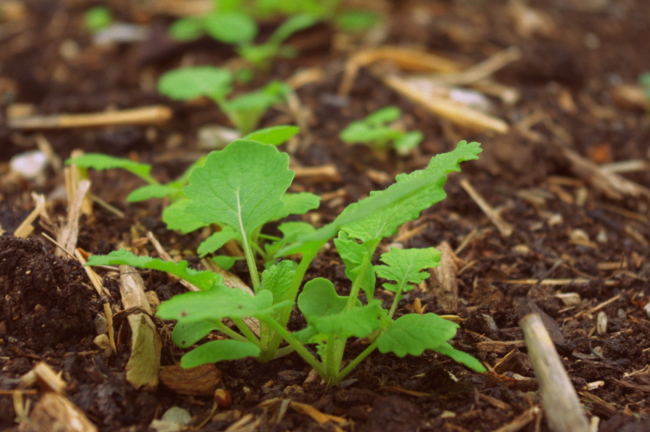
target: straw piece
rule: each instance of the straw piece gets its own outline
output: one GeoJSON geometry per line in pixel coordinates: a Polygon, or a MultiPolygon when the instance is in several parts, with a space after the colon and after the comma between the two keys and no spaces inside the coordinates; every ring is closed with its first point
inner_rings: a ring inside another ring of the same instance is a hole
{"type": "Polygon", "coordinates": [[[514,230],[511,225],[504,221],[501,217],[473,187],[467,179],[460,180],[461,187],[465,190],[491,221],[497,228],[504,237],[508,237],[512,234],[514,230]]]}
{"type": "Polygon", "coordinates": [[[35,208],[19,226],[14,232],[14,236],[20,238],[27,238],[33,230],[32,224],[34,221],[45,208],[45,199],[44,195],[37,194],[33,193],[32,196],[36,204],[35,208]]]}
{"type": "Polygon", "coordinates": [[[7,123],[10,128],[19,129],[49,129],[110,126],[125,125],[160,124],[164,123],[172,117],[173,113],[171,109],[165,106],[159,105],[154,106],[144,107],[115,111],[86,114],[62,114],[50,116],[37,116],[21,118],[9,119],[7,123]]]}
{"type": "Polygon", "coordinates": [[[549,335],[539,315],[535,314],[528,314],[518,322],[523,330],[529,355],[540,386],[540,391],[544,405],[544,409],[550,429],[555,432],[589,432],[589,424],[583,413],[576,391],[573,386],[549,335]]]}
{"type": "Polygon", "coordinates": [[[439,266],[432,269],[431,274],[431,284],[434,295],[437,298],[438,304],[443,310],[455,313],[458,311],[458,284],[456,276],[459,268],[456,264],[459,260],[455,256],[451,247],[447,242],[443,242],[435,248],[441,252],[441,261],[439,266]]]}

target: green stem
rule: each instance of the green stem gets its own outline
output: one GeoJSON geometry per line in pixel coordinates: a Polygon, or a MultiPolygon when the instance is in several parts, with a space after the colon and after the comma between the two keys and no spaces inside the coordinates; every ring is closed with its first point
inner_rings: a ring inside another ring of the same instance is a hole
{"type": "Polygon", "coordinates": [[[243,228],[241,225],[242,245],[244,251],[253,287],[255,291],[260,284],[260,280],[253,252],[249,243],[249,241],[243,228]]]}
{"type": "Polygon", "coordinates": [[[257,242],[253,242],[252,245],[253,249],[259,254],[262,259],[266,261],[267,259],[267,255],[265,251],[261,248],[257,242]]]}
{"type": "Polygon", "coordinates": [[[291,353],[295,351],[295,348],[289,345],[282,348],[279,348],[276,352],[274,359],[280,358],[291,353]]]}
{"type": "Polygon", "coordinates": [[[321,377],[327,377],[326,371],[322,364],[310,353],[302,343],[292,336],[290,332],[285,329],[282,325],[269,316],[260,317],[261,322],[262,321],[271,328],[282,338],[311,366],[312,366],[321,377]]]}
{"type": "MultiPolygon", "coordinates": [[[[304,253],[300,262],[295,272],[286,298],[291,299],[296,299],[300,287],[305,274],[315,256],[320,248],[319,247],[304,253]]],[[[274,357],[283,337],[276,332],[271,339],[268,346],[269,353],[273,353],[274,357]]],[[[287,307],[282,312],[278,322],[281,327],[284,328],[288,322],[293,307],[287,307]]]]}
{"type": "Polygon", "coordinates": [[[212,322],[216,325],[217,329],[228,336],[232,339],[244,342],[248,341],[245,337],[237,333],[228,327],[219,320],[220,321],[214,321],[212,322]]]}
{"type": "Polygon", "coordinates": [[[400,299],[401,299],[401,294],[403,290],[404,282],[405,281],[402,281],[399,286],[395,293],[395,296],[388,315],[391,320],[395,312],[400,299]]]}
{"type": "Polygon", "coordinates": [[[260,346],[260,341],[257,336],[253,333],[245,322],[240,318],[231,318],[234,323],[243,334],[247,340],[259,346],[260,346]]]}
{"type": "Polygon", "coordinates": [[[337,375],[336,380],[331,384],[336,384],[339,382],[350,372],[362,361],[377,348],[377,340],[370,345],[360,354],[351,362],[337,375]]]}

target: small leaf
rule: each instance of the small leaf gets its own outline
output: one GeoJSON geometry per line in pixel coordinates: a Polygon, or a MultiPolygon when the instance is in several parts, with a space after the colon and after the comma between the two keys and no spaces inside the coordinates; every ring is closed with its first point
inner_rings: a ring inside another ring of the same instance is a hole
{"type": "Polygon", "coordinates": [[[324,278],[317,278],[310,281],[305,284],[301,293],[298,297],[298,307],[305,317],[308,320],[314,317],[319,317],[336,314],[344,310],[348,300],[348,297],[339,296],[336,291],[332,282],[324,278]]]}
{"type": "Polygon", "coordinates": [[[403,357],[408,354],[416,356],[420,355],[427,349],[435,350],[443,344],[455,336],[458,325],[450,321],[448,321],[432,313],[422,315],[416,314],[404,315],[393,322],[391,326],[377,339],[378,347],[379,351],[383,353],[392,352],[399,357],[403,357]]]}
{"type": "Polygon", "coordinates": [[[293,34],[304,29],[311,27],[317,23],[318,19],[312,15],[308,14],[301,14],[299,15],[295,15],[285,20],[274,32],[269,38],[269,42],[279,45],[280,44],[293,34]]]}
{"type": "Polygon", "coordinates": [[[208,342],[185,354],[181,359],[181,366],[188,369],[210,363],[214,363],[225,360],[234,360],[249,357],[257,357],[260,353],[260,348],[251,342],[247,342],[231,340],[218,340],[208,342]]]}
{"type": "Polygon", "coordinates": [[[265,245],[265,249],[268,256],[267,260],[272,261],[276,256],[277,251],[281,248],[294,241],[302,234],[313,232],[315,229],[313,225],[305,222],[286,222],[279,225],[278,228],[284,235],[282,239],[269,244],[265,245]]]}
{"type": "Polygon", "coordinates": [[[281,125],[283,126],[277,126],[260,129],[253,132],[241,138],[245,140],[257,141],[266,144],[275,145],[279,145],[287,141],[300,132],[300,128],[296,126],[281,125]]]}
{"type": "Polygon", "coordinates": [[[214,223],[224,224],[231,227],[243,238],[247,238],[255,230],[278,214],[285,204],[282,199],[293,178],[294,172],[288,169],[289,158],[286,153],[280,153],[275,147],[253,141],[236,140],[223,150],[212,152],[207,158],[204,166],[195,168],[190,176],[190,185],[184,188],[184,193],[193,201],[185,208],[186,212],[202,220],[205,224],[214,223]]]}
{"type": "Polygon", "coordinates": [[[272,266],[263,272],[261,285],[257,290],[268,290],[272,292],[274,301],[275,303],[287,300],[294,300],[287,294],[290,294],[291,283],[295,273],[296,263],[289,260],[284,260],[275,265],[272,266]]]}
{"type": "Polygon", "coordinates": [[[234,44],[240,44],[252,41],[255,37],[258,31],[255,21],[248,15],[242,12],[218,12],[208,15],[204,20],[203,25],[208,34],[215,39],[225,43],[234,44]]]}
{"type": "Polygon", "coordinates": [[[204,29],[201,21],[193,17],[178,19],[169,27],[169,33],[172,38],[179,41],[188,41],[197,39],[204,34],[204,29]]]}
{"type": "Polygon", "coordinates": [[[305,191],[300,193],[290,194],[289,193],[285,194],[282,198],[284,205],[280,211],[274,216],[272,220],[276,220],[281,219],[290,215],[300,215],[304,214],[308,211],[318,208],[320,203],[321,198],[318,196],[305,191]]]}
{"type": "Polygon", "coordinates": [[[402,114],[400,109],[394,106],[388,106],[380,109],[369,115],[365,118],[364,122],[370,125],[376,126],[380,126],[387,123],[392,122],[398,119],[402,114]]]}
{"type": "Polygon", "coordinates": [[[118,168],[124,169],[141,178],[151,184],[155,184],[156,182],[150,175],[151,165],[135,162],[129,159],[119,158],[97,153],[88,153],[76,158],[66,160],[66,165],[73,164],[82,168],[92,168],[99,171],[104,170],[118,168]]]}
{"type": "Polygon", "coordinates": [[[90,32],[95,33],[111,25],[113,21],[112,13],[110,9],[106,7],[100,6],[96,6],[86,11],[84,18],[84,23],[86,27],[90,32]]]}
{"type": "Polygon", "coordinates": [[[462,351],[457,350],[448,343],[444,343],[433,350],[435,351],[448,356],[457,362],[461,363],[477,372],[482,373],[487,371],[481,362],[472,356],[462,351]]]}
{"type": "Polygon", "coordinates": [[[159,92],[175,100],[189,100],[204,96],[219,99],[224,97],[231,91],[232,73],[226,69],[209,66],[199,66],[172,70],[161,77],[158,83],[158,88],[159,92]]]}
{"type": "Polygon", "coordinates": [[[237,237],[237,235],[233,229],[229,227],[224,227],[222,230],[214,233],[200,244],[197,250],[197,252],[201,258],[220,249],[224,244],[237,237]]]}
{"type": "Polygon", "coordinates": [[[383,311],[380,300],[375,300],[369,304],[361,307],[356,307],[351,310],[323,316],[312,317],[307,321],[315,328],[317,332],[325,334],[336,334],[361,338],[367,337],[381,326],[380,315],[383,311]]]}
{"type": "Polygon", "coordinates": [[[94,255],[89,258],[86,264],[90,266],[107,265],[128,265],[134,267],[145,269],[151,269],[166,272],[188,281],[203,290],[211,290],[215,287],[223,283],[223,277],[210,271],[199,271],[188,267],[188,261],[183,261],[177,262],[163,260],[146,256],[137,256],[127,250],[121,249],[106,255],[94,255]]]}
{"type": "Polygon", "coordinates": [[[397,292],[400,290],[405,292],[413,288],[410,284],[419,284],[430,276],[429,273],[422,270],[439,266],[440,260],[440,254],[435,248],[409,249],[405,249],[391,248],[390,251],[381,255],[381,261],[389,265],[375,265],[375,270],[378,276],[390,280],[398,282],[395,284],[386,283],[382,286],[389,291],[397,292]]]}
{"type": "Polygon", "coordinates": [[[191,232],[208,225],[210,223],[205,223],[196,216],[185,211],[187,207],[192,201],[188,199],[181,199],[171,204],[163,211],[162,218],[169,230],[179,230],[184,234],[191,232]]]}
{"type": "Polygon", "coordinates": [[[234,264],[237,260],[235,257],[224,255],[219,255],[212,258],[212,260],[220,267],[225,270],[229,270],[234,264]]]}
{"type": "Polygon", "coordinates": [[[378,15],[376,13],[367,11],[357,11],[353,10],[351,11],[345,11],[338,14],[335,18],[336,25],[342,30],[346,32],[358,32],[370,29],[378,23],[379,19],[378,15]]]}
{"type": "Polygon", "coordinates": [[[272,292],[263,290],[254,297],[240,289],[226,287],[221,284],[207,291],[195,292],[189,292],[177,295],[161,304],[158,308],[156,314],[159,318],[177,320],[185,323],[208,320],[216,320],[228,317],[233,318],[253,317],[272,314],[276,309],[292,305],[292,301],[280,302],[274,305],[272,292]]]}
{"type": "Polygon", "coordinates": [[[185,323],[179,322],[174,327],[172,334],[172,340],[178,347],[187,348],[191,346],[217,328],[214,324],[207,321],[195,321],[197,322],[185,323]]]}
{"type": "Polygon", "coordinates": [[[137,202],[142,201],[153,198],[163,198],[180,192],[182,189],[168,185],[147,185],[134,190],[126,198],[127,202],[137,202]]]}
{"type": "Polygon", "coordinates": [[[361,282],[361,289],[363,289],[369,299],[374,298],[374,290],[376,282],[375,272],[373,267],[369,258],[374,251],[376,244],[371,242],[360,244],[355,239],[350,239],[346,233],[341,230],[338,237],[334,241],[337,250],[344,262],[346,275],[353,283],[363,271],[363,279],[361,282]]]}
{"type": "Polygon", "coordinates": [[[393,146],[397,153],[402,156],[408,156],[421,142],[424,136],[421,132],[417,131],[411,131],[413,132],[408,132],[394,142],[393,146]]]}

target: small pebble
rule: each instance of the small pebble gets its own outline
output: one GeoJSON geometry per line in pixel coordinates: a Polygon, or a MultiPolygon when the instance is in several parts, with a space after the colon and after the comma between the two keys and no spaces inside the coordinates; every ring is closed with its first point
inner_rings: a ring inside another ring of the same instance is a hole
{"type": "Polygon", "coordinates": [[[13,157],[10,162],[10,170],[23,176],[24,178],[32,180],[42,176],[47,165],[47,157],[42,151],[38,150],[18,154],[13,157]]]}

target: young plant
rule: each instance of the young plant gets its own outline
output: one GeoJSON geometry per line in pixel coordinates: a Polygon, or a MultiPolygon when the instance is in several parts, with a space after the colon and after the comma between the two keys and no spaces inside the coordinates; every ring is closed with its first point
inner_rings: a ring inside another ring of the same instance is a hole
{"type": "Polygon", "coordinates": [[[308,207],[306,197],[296,196],[288,199],[287,191],[294,174],[288,168],[288,157],[271,146],[252,141],[239,140],[232,143],[224,150],[211,153],[203,166],[194,169],[184,190],[188,203],[184,209],[188,217],[221,224],[228,237],[240,240],[245,253],[255,295],[226,287],[220,275],[207,271],[200,272],[187,268],[187,262],[171,263],[147,257],[138,257],[124,250],[90,258],[88,265],[110,265],[123,264],[164,271],[190,281],[203,291],[180,294],[160,305],[156,314],[161,318],[177,320],[171,339],[180,347],[190,347],[213,330],[219,330],[231,339],[210,341],[185,354],[181,360],[183,368],[224,360],[252,356],[266,362],[295,350],[330,384],[336,384],[373,351],[391,352],[399,356],[421,355],[426,348],[447,355],[477,371],[485,371],[480,362],[467,354],[456,350],[447,342],[455,336],[457,325],[434,314],[409,314],[393,319],[401,295],[428,276],[423,270],[438,265],[439,255],[433,248],[401,250],[394,248],[381,256],[382,265],[373,265],[372,257],[381,240],[395,234],[401,225],[418,217],[421,212],[445,197],[443,186],[450,171],[458,171],[460,161],[475,159],[480,151],[479,143],[460,142],[454,151],[434,157],[425,169],[397,176],[395,183],[385,190],[372,192],[369,197],[347,207],[332,223],[317,229],[303,223],[287,223],[279,226],[286,236],[271,246],[276,256],[301,255],[300,261],[283,260],[266,269],[260,279],[253,251],[256,237],[264,223],[308,207]],[[349,295],[340,297],[331,281],[323,278],[309,280],[298,295],[306,272],[314,258],[325,244],[334,237],[336,247],[346,266],[346,274],[352,283],[349,295]],[[341,367],[348,338],[366,339],[368,347],[345,366],[341,367]],[[387,280],[383,288],[396,293],[388,311],[374,295],[377,275],[387,280]],[[291,333],[286,327],[295,301],[308,324],[305,329],[291,333]],[[236,329],[230,328],[221,321],[229,317],[236,329]],[[317,356],[306,347],[311,344],[316,344],[317,356]],[[362,291],[365,295],[365,303],[360,300],[362,291]],[[288,345],[280,348],[283,339],[288,345]]]}
{"type": "Polygon", "coordinates": [[[92,33],[96,33],[112,24],[113,20],[112,14],[110,9],[106,7],[100,6],[96,6],[86,11],[84,18],[84,23],[86,28],[92,33]]]}
{"type": "Polygon", "coordinates": [[[231,99],[226,98],[232,91],[233,74],[229,70],[210,66],[201,66],[173,70],[162,76],[157,84],[159,92],[175,100],[190,100],[204,96],[213,100],[227,116],[240,133],[246,134],[254,130],[265,112],[271,107],[284,101],[287,91],[286,84],[276,81],[270,83],[260,90],[247,93],[231,99]]]}
{"type": "Polygon", "coordinates": [[[402,114],[399,108],[391,106],[380,109],[369,115],[365,119],[351,123],[340,134],[341,140],[348,144],[361,143],[368,145],[377,153],[384,156],[388,151],[390,147],[394,148],[399,155],[405,156],[411,153],[413,149],[419,145],[423,138],[423,134],[419,131],[405,132],[397,129],[390,124],[397,120],[402,114]]]}

